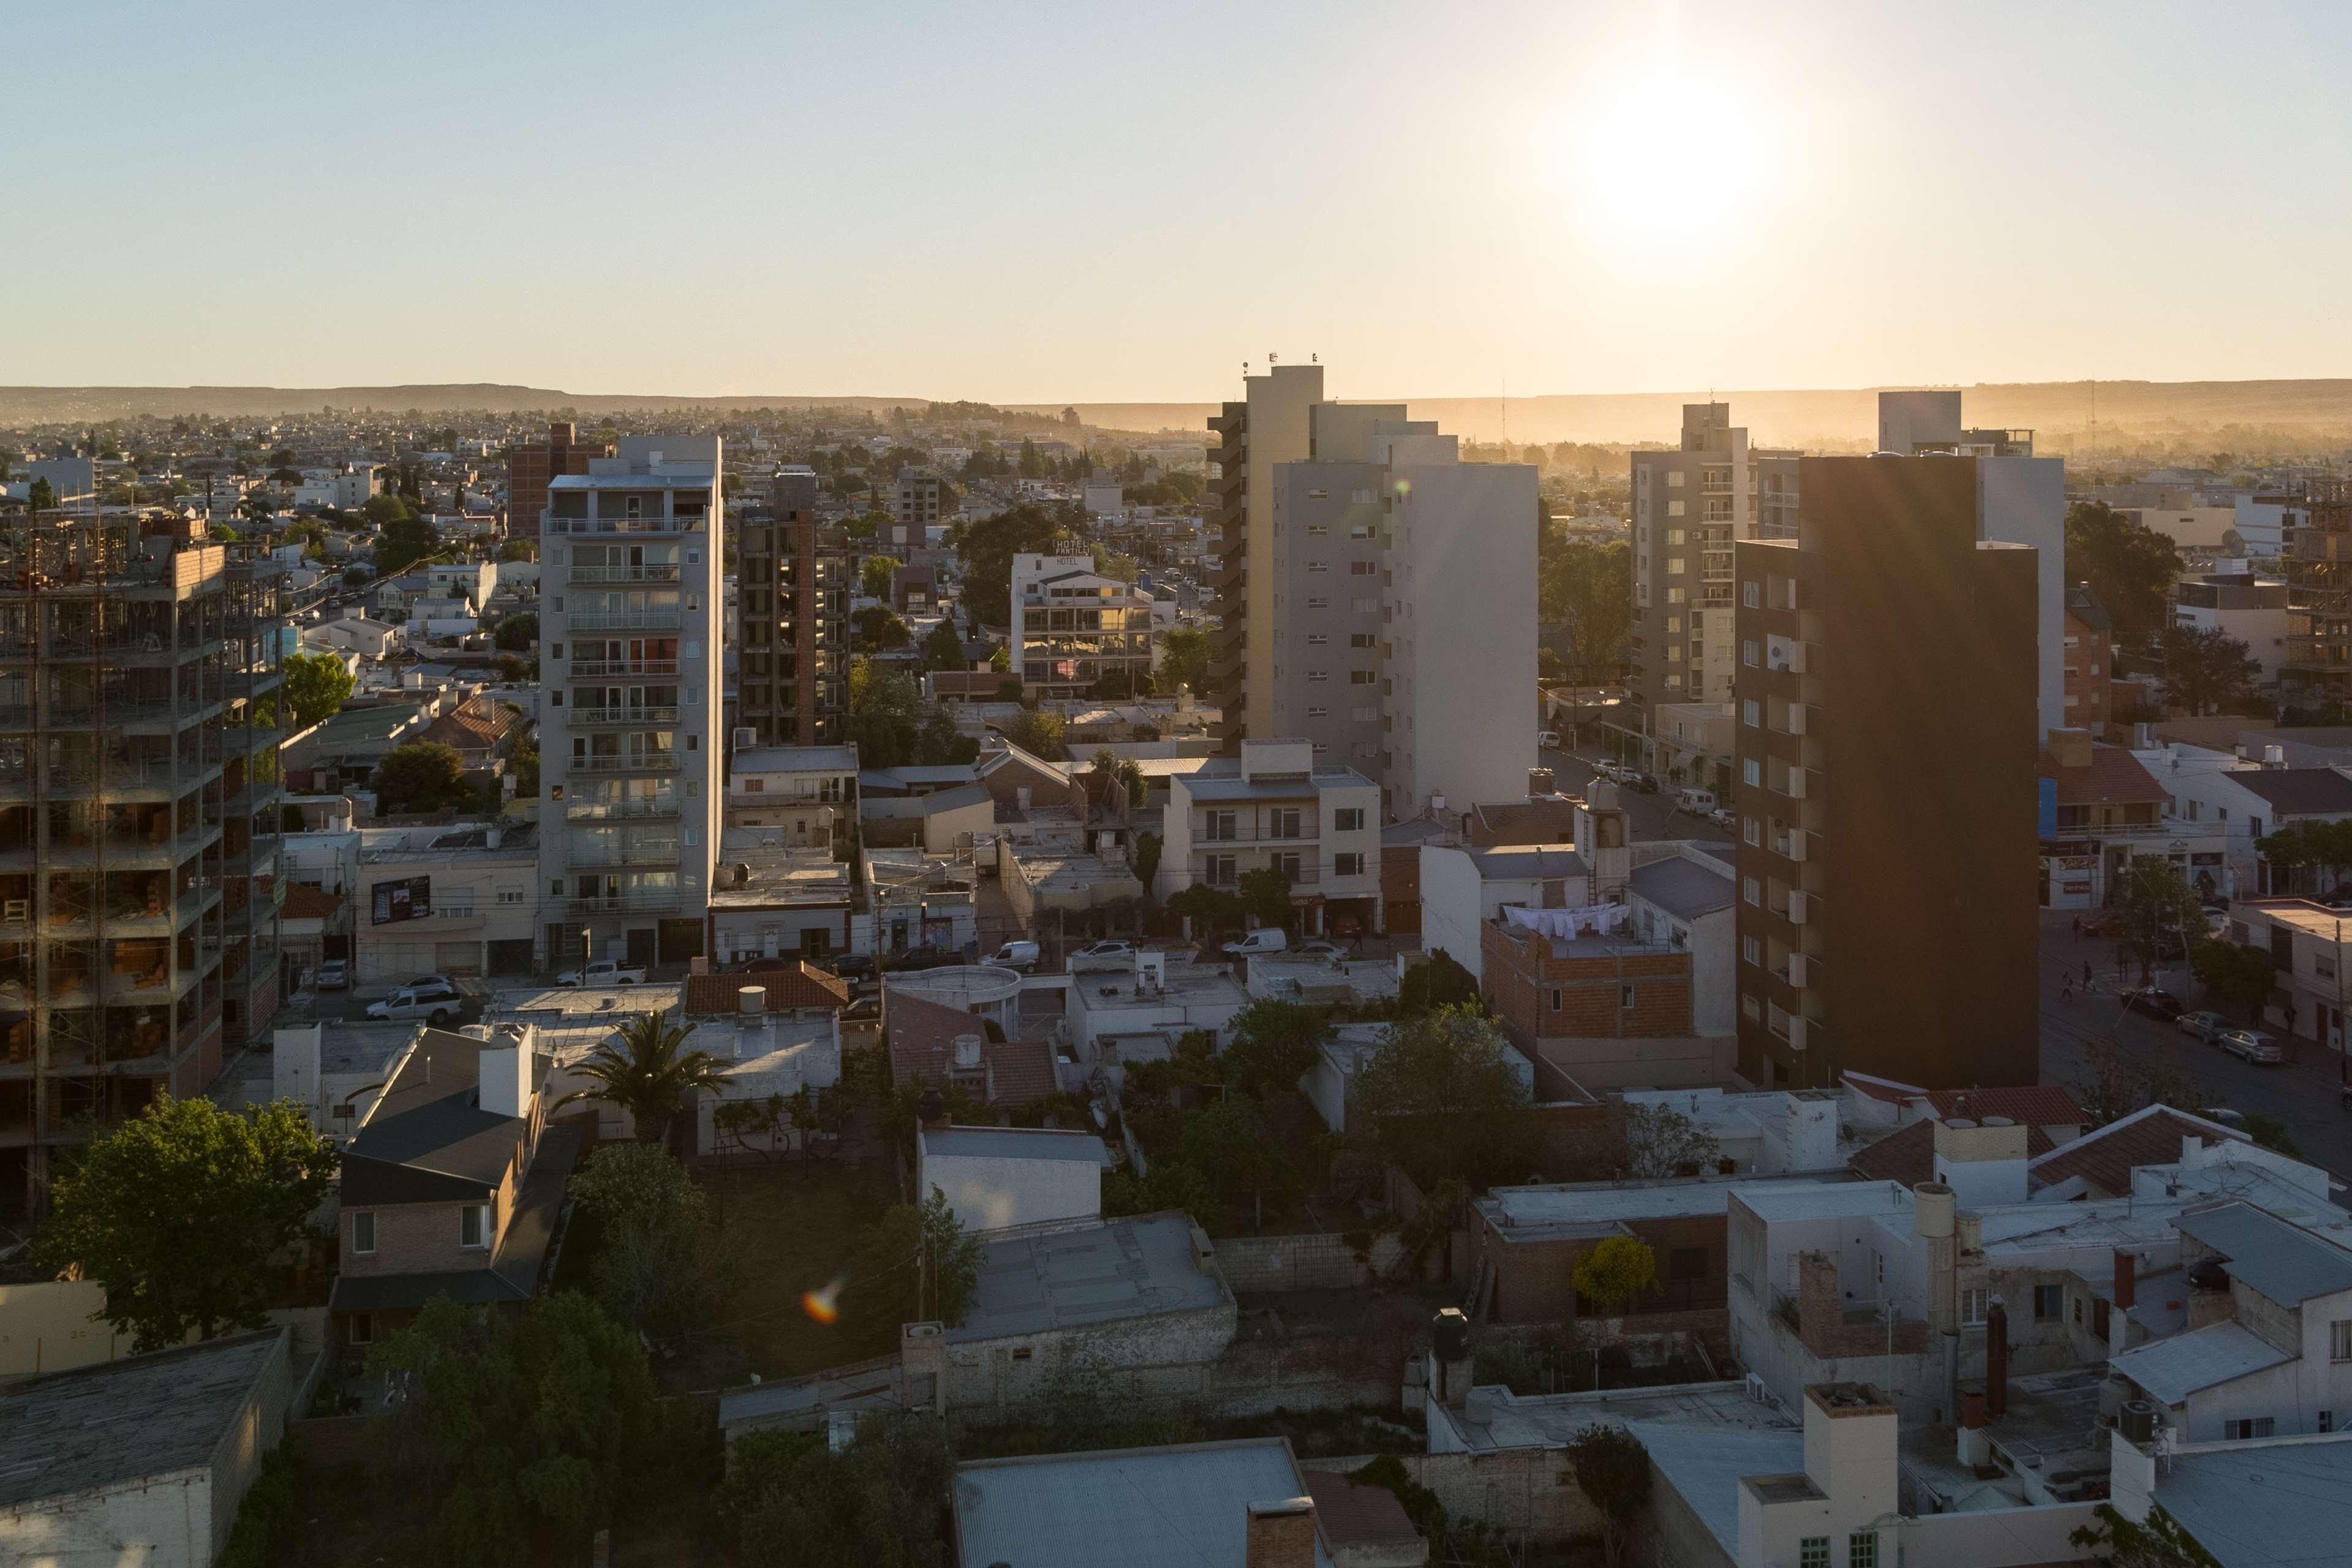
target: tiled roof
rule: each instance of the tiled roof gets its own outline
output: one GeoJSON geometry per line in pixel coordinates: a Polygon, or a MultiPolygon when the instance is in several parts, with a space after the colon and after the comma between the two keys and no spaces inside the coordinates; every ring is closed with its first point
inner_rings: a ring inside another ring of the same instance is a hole
{"type": "Polygon", "coordinates": [[[289,885],[280,917],[286,920],[319,919],[331,920],[345,907],[345,900],[322,889],[300,883],[289,885]]]}
{"type": "Polygon", "coordinates": [[[972,1015],[900,990],[887,994],[885,1023],[893,1081],[902,1084],[922,1079],[944,1083],[949,1076],[951,1043],[959,1036],[978,1035],[983,1037],[982,1058],[987,1068],[990,1105],[1014,1105],[1043,1098],[1058,1088],[1048,1043],[1043,1040],[987,1041],[983,1021],[972,1015]]]}
{"type": "Polygon", "coordinates": [[[2089,1119],[2066,1090],[2054,1085],[1934,1090],[1925,1096],[1940,1119],[2001,1117],[2033,1126],[2082,1125],[2089,1119]]]}
{"type": "Polygon", "coordinates": [[[2160,1105],[2148,1108],[2111,1123],[2030,1163],[2030,1180],[2034,1186],[2048,1186],[2079,1174],[2097,1193],[2122,1196],[2131,1191],[2131,1172],[2135,1167],[2174,1163],[2180,1159],[2185,1135],[2210,1141],[2223,1137],[2246,1142],[2245,1133],[2160,1105]]]}
{"type": "Polygon", "coordinates": [[[2222,776],[2262,798],[2279,815],[2318,815],[2352,813],[2352,781],[2331,768],[2242,769],[2222,776]]]}
{"type": "Polygon", "coordinates": [[[2127,748],[2094,745],[2087,767],[2062,768],[2046,749],[2041,754],[2041,775],[2056,779],[2058,805],[2116,805],[2168,802],[2168,793],[2127,748]]]}
{"type": "Polygon", "coordinates": [[[2179,742],[2203,749],[2233,752],[2243,732],[2262,726],[2262,721],[2242,716],[2200,716],[2170,719],[2151,725],[2151,737],[2160,743],[2179,742]]]}
{"type": "MultiPolygon", "coordinates": [[[[1934,1179],[1934,1121],[1923,1119],[1862,1150],[1849,1162],[1849,1169],[1863,1179],[1893,1181],[1909,1186],[1934,1179]]],[[[2036,1125],[2027,1124],[2027,1153],[2029,1161],[2059,1147],[2036,1125]]]]}
{"type": "Polygon", "coordinates": [[[711,974],[688,974],[684,994],[684,1013],[690,1016],[713,1016],[738,1012],[740,990],[756,986],[765,991],[764,1009],[772,1013],[803,1009],[841,1009],[851,1000],[848,982],[801,961],[779,962],[776,967],[711,974]]]}
{"type": "Polygon", "coordinates": [[[1383,1487],[1357,1484],[1344,1474],[1304,1469],[1302,1477],[1316,1505],[1316,1514],[1328,1545],[1337,1552],[1349,1547],[1418,1542],[1421,1537],[1395,1494],[1383,1487]]]}
{"type": "Polygon", "coordinates": [[[507,705],[493,703],[493,713],[484,713],[478,706],[470,705],[436,720],[417,737],[421,742],[446,744],[460,750],[489,748],[509,731],[520,716],[520,710],[507,705]]]}

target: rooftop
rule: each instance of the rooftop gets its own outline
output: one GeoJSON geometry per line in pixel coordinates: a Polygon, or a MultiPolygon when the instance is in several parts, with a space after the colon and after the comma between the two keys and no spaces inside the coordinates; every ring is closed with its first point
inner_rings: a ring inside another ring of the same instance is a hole
{"type": "Polygon", "coordinates": [[[2078,1175],[2100,1192],[2120,1194],[2132,1191],[2131,1171],[2137,1167],[2172,1163],[2180,1160],[2184,1137],[2248,1141],[2246,1133],[2158,1104],[2127,1115],[2028,1162],[2029,1179],[2035,1187],[2048,1186],[2078,1175]]]}
{"type": "Polygon", "coordinates": [[[163,1478],[208,1464],[274,1360],[288,1356],[286,1330],[274,1328],[40,1376],[0,1389],[0,1508],[14,1508],[89,1489],[163,1478]]]}
{"type": "Polygon", "coordinates": [[[2221,775],[2263,799],[2279,816],[2352,814],[2352,779],[2330,767],[2239,769],[2221,775]]]}
{"type": "Polygon", "coordinates": [[[688,974],[683,985],[683,1005],[686,1016],[700,1017],[740,1014],[740,993],[746,988],[761,990],[763,1011],[839,1010],[851,1002],[849,982],[804,960],[754,960],[754,965],[721,973],[688,974]]]}
{"type": "Polygon", "coordinates": [[[1177,961],[1172,954],[1164,967],[1164,984],[1156,986],[1147,984],[1135,971],[1123,969],[1082,970],[1074,965],[1070,994],[1088,1011],[1127,1010],[1165,1001],[1191,1006],[1230,1005],[1239,1008],[1250,998],[1224,965],[1177,961]]]}
{"type": "Polygon", "coordinates": [[[1746,1479],[1802,1472],[1803,1436],[1794,1427],[1727,1431],[1707,1424],[1634,1419],[1625,1424],[1648,1451],[1652,1463],[1723,1549],[1726,1561],[1737,1561],[1738,1551],[1738,1507],[1741,1484],[1746,1479]]]}
{"type": "Polygon", "coordinates": [[[1691,921],[1732,906],[1735,899],[1735,880],[1728,867],[1718,862],[1709,865],[1679,856],[1636,868],[1630,875],[1630,895],[1656,906],[1674,917],[1691,921]]]}
{"type": "Polygon", "coordinates": [[[2225,1271],[2273,1302],[2293,1307],[2311,1299],[2352,1289],[2352,1252],[2242,1201],[2182,1215],[2177,1229],[2221,1254],[2225,1271]]]}
{"type": "Polygon", "coordinates": [[[2113,1358],[2109,1363],[2114,1372],[2130,1379],[2156,1400],[2167,1405],[2182,1404],[2193,1394],[2285,1363],[2292,1358],[2233,1321],[2225,1321],[2153,1342],[2113,1358]]]}
{"type": "Polygon", "coordinates": [[[2169,793],[2126,748],[2095,744],[2091,749],[2088,765],[2072,768],[2060,766],[2053,753],[2045,750],[2041,754],[2040,775],[2056,781],[2056,803],[2062,805],[2113,805],[2169,802],[2169,793]]]}
{"type": "Polygon", "coordinates": [[[1590,867],[1581,855],[1572,848],[1538,844],[1470,847],[1465,849],[1482,880],[1566,879],[1589,875],[1590,867]]]}
{"type": "Polygon", "coordinates": [[[2155,1500],[2225,1568],[2319,1568],[2343,1562],[2347,1539],[2352,1539],[2352,1434],[2192,1445],[2175,1451],[2158,1470],[2155,1500]]]}
{"type": "Polygon", "coordinates": [[[950,1343],[1022,1336],[1077,1326],[1211,1308],[1232,1300],[1218,1275],[1203,1271],[1193,1257],[1191,1219],[1180,1212],[1111,1220],[1062,1231],[1009,1238],[987,1243],[977,1285],[963,1324],[946,1331],[950,1343]]]}
{"type": "MultiPolygon", "coordinates": [[[[509,1044],[426,1027],[400,1059],[393,1077],[344,1153],[341,1199],[351,1205],[467,1198],[496,1189],[529,1136],[529,1121],[484,1110],[478,1103],[481,1054],[509,1044]]],[[[543,1082],[553,1062],[543,1055],[535,1065],[534,1088],[543,1082]]]]}
{"type": "Polygon", "coordinates": [[[731,773],[737,779],[747,773],[856,773],[858,769],[858,755],[855,745],[833,746],[764,747],[736,752],[731,762],[731,773]]]}
{"type": "Polygon", "coordinates": [[[849,901],[854,895],[849,864],[835,859],[830,849],[821,847],[800,848],[763,846],[749,849],[731,842],[723,848],[709,901],[714,909],[761,909],[797,905],[833,906],[849,901]]]}
{"type": "Polygon", "coordinates": [[[1015,1105],[1041,1099],[1058,1088],[1049,1042],[1042,1039],[989,1040],[984,1021],[971,1013],[906,988],[894,979],[885,996],[884,1021],[892,1079],[900,1085],[921,1079],[944,1085],[953,1072],[953,1043],[966,1036],[980,1037],[981,1065],[965,1070],[982,1075],[982,1097],[990,1104],[1015,1105]]]}
{"type": "MultiPolygon", "coordinates": [[[[976,1568],[999,1563],[1034,1568],[1245,1568],[1247,1512],[1251,1505],[1307,1495],[1307,1484],[1286,1441],[1279,1437],[973,1461],[958,1466],[952,1492],[961,1561],[976,1568]]],[[[1319,1529],[1315,1559],[1318,1568],[1329,1568],[1332,1560],[1319,1529]]]]}
{"type": "Polygon", "coordinates": [[[923,1151],[927,1156],[1065,1161],[1109,1168],[1114,1163],[1102,1138],[1091,1130],[1074,1130],[950,1126],[944,1130],[923,1130],[919,1134],[923,1151]]]}
{"type": "Polygon", "coordinates": [[[1864,1204],[1860,1209],[1832,1204],[1825,1213],[1873,1213],[1865,1184],[1845,1182],[1840,1173],[1826,1177],[1768,1178],[1675,1178],[1663,1180],[1496,1187],[1475,1205],[1496,1233],[1509,1240],[1542,1240],[1608,1229],[1633,1220],[1725,1215],[1733,1193],[1759,1212],[1782,1196],[1811,1196],[1822,1191],[1825,1179],[1847,1205],[1864,1204]]]}
{"type": "Polygon", "coordinates": [[[1799,1431],[1798,1418],[1777,1404],[1759,1402],[1749,1397],[1745,1383],[1733,1381],[1544,1395],[1517,1395],[1500,1385],[1480,1389],[1489,1419],[1474,1423],[1464,1409],[1447,1409],[1444,1416],[1473,1452],[1565,1444],[1583,1429],[1596,1425],[1660,1422],[1704,1430],[1711,1439],[1739,1432],[1799,1431]]]}

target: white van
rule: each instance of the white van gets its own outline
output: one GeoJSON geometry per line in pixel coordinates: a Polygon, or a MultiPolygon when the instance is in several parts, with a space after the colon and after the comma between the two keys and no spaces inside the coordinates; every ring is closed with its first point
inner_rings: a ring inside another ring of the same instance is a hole
{"type": "Polygon", "coordinates": [[[1017,940],[1005,942],[985,963],[992,965],[1013,968],[1024,972],[1034,970],[1040,959],[1040,946],[1036,942],[1017,940]]]}
{"type": "Polygon", "coordinates": [[[1242,956],[1286,952],[1288,946],[1286,933],[1282,928],[1274,927],[1247,931],[1240,940],[1224,944],[1222,951],[1228,955],[1242,956]]]}
{"type": "Polygon", "coordinates": [[[1679,792],[1678,804],[1681,809],[1691,814],[1706,816],[1717,809],[1717,800],[1713,792],[1705,789],[1685,787],[1679,792]]]}
{"type": "Polygon", "coordinates": [[[1560,749],[1560,738],[1557,731],[1549,730],[1538,731],[1537,741],[1539,751],[1556,751],[1560,749]]]}

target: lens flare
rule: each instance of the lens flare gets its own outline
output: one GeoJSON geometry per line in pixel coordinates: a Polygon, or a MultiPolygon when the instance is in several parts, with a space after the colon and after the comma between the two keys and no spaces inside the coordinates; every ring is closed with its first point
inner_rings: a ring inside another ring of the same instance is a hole
{"type": "Polygon", "coordinates": [[[837,1277],[819,1289],[804,1292],[802,1298],[802,1305],[808,1317],[820,1324],[832,1325],[837,1321],[839,1314],[838,1300],[846,1278],[837,1277]]]}

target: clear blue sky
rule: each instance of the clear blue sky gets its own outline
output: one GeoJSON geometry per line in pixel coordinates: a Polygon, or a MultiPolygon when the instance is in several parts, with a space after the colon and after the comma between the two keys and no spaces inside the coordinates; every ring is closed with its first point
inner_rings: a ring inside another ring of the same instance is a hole
{"type": "Polygon", "coordinates": [[[2347,374],[2352,5],[1855,4],[1018,5],[847,4],[243,5],[93,1],[14,7],[0,157],[16,224],[0,256],[0,384],[517,382],[584,392],[868,394],[1021,400],[1199,400],[1230,394],[1243,361],[1318,350],[1342,395],[1522,394],[2121,377],[2183,379],[2347,374]]]}

